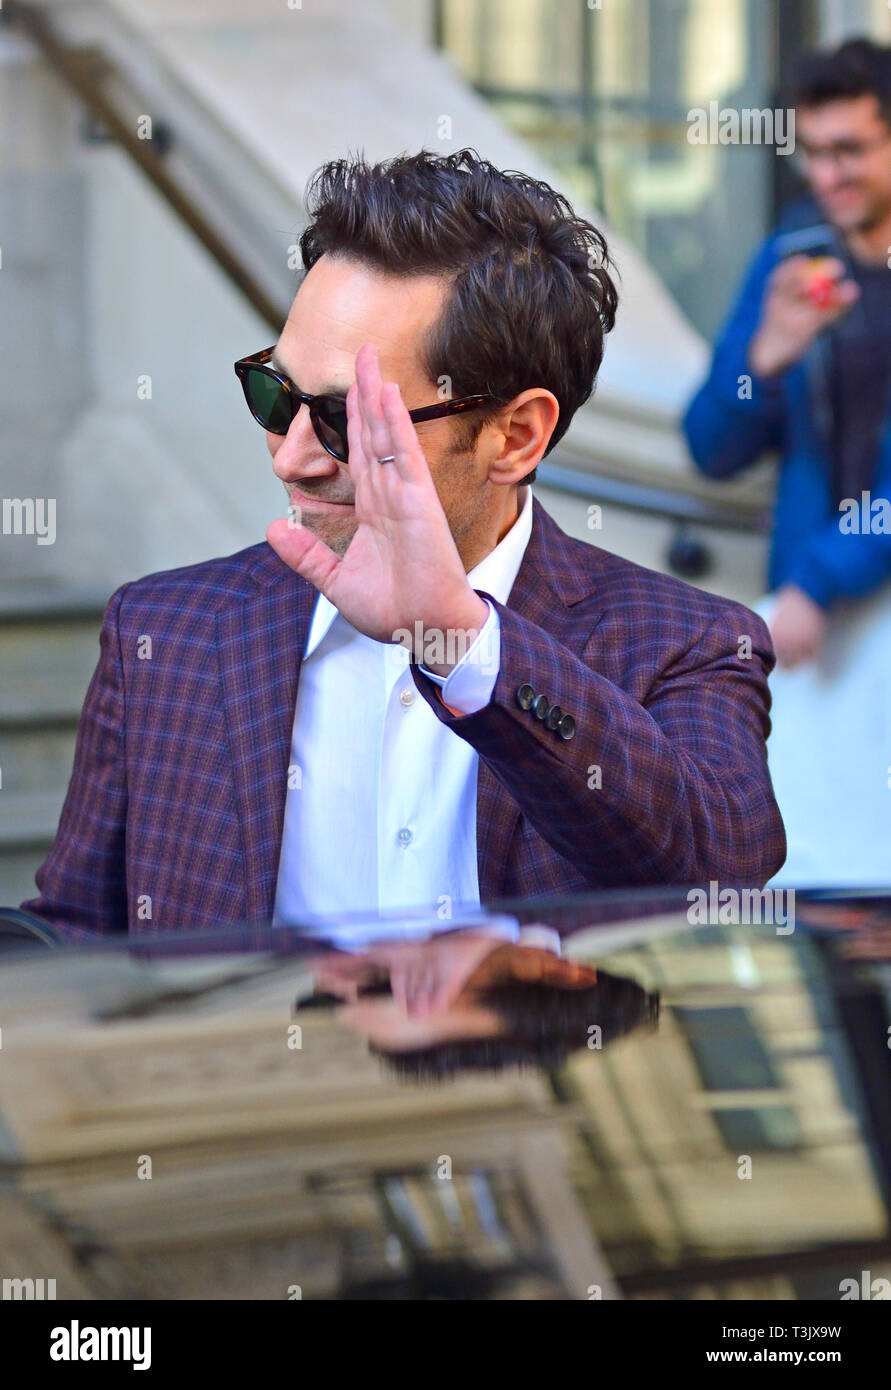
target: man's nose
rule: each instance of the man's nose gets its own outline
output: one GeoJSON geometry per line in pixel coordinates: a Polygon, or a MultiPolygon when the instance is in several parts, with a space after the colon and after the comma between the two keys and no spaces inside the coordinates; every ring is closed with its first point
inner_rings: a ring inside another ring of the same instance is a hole
{"type": "Polygon", "coordinates": [[[831,194],[848,180],[833,160],[826,159],[813,168],[810,179],[812,190],[817,194],[831,194]]]}
{"type": "Polygon", "coordinates": [[[267,432],[267,442],[273,461],[273,469],[277,477],[284,482],[301,478],[334,476],[339,466],[338,461],[324,449],[313,428],[308,408],[304,405],[297,411],[285,436],[275,435],[267,432]]]}

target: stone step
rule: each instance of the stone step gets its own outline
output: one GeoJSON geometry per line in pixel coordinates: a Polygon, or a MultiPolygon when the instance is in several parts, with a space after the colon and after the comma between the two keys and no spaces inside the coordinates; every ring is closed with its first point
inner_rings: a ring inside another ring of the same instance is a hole
{"type": "Polygon", "coordinates": [[[39,592],[27,585],[16,594],[7,583],[0,592],[0,905],[14,906],[36,894],[34,875],[52,845],[72,769],[76,731],[86,690],[99,656],[98,638],[104,605],[94,600],[39,592]]]}
{"type": "Polygon", "coordinates": [[[63,790],[9,796],[0,792],[0,906],[17,907],[23,901],[36,895],[35,873],[46,857],[54,840],[64,796],[63,790]]]}
{"type": "Polygon", "coordinates": [[[98,632],[102,622],[101,613],[38,617],[31,615],[0,616],[0,730],[32,725],[47,726],[77,722],[89,681],[99,656],[98,632]]]}
{"type": "Polygon", "coordinates": [[[4,791],[0,796],[0,846],[5,850],[41,850],[48,849],[55,835],[67,783],[66,778],[66,786],[59,791],[50,789],[9,795],[4,791]]]}
{"type": "Polygon", "coordinates": [[[60,723],[50,722],[0,726],[0,804],[7,804],[16,798],[44,791],[65,791],[73,762],[76,731],[76,718],[60,723]]]}
{"type": "Polygon", "coordinates": [[[37,890],[34,878],[35,873],[45,858],[49,848],[49,844],[39,850],[8,848],[0,844],[0,907],[18,907],[20,903],[37,896],[37,890]]]}

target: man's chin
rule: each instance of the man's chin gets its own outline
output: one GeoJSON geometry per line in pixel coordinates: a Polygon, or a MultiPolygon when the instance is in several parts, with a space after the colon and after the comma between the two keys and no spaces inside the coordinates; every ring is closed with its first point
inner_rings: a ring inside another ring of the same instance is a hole
{"type": "Polygon", "coordinates": [[[339,558],[343,558],[357,529],[354,519],[342,520],[331,514],[310,516],[305,511],[302,518],[302,526],[310,531],[327,545],[339,558]]]}
{"type": "Polygon", "coordinates": [[[861,203],[853,203],[842,207],[823,207],[824,214],[829,222],[843,234],[854,233],[866,233],[870,231],[883,220],[883,216],[874,208],[865,206],[861,203]]]}

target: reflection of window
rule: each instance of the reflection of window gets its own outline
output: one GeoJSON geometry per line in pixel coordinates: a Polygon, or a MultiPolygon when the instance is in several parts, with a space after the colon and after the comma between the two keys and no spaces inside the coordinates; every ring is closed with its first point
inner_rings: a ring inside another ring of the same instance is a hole
{"type": "Polygon", "coordinates": [[[686,1035],[706,1090],[719,1091],[776,1088],[780,1083],[770,1058],[751,1022],[745,1009],[737,1007],[693,1008],[677,1007],[673,1011],[686,1035]]]}
{"type": "MultiPolygon", "coordinates": [[[[675,1007],[673,1012],[686,1039],[701,1079],[703,1089],[712,1092],[746,1092],[778,1089],[781,1084],[771,1057],[745,1009],[737,1007],[701,1008],[675,1007]]],[[[739,1152],[797,1147],[803,1141],[795,1113],[786,1105],[729,1105],[723,1103],[712,1108],[713,1118],[727,1146],[739,1152]]]]}
{"type": "Polygon", "coordinates": [[[787,1106],[769,1106],[760,1108],[732,1109],[721,1108],[713,1111],[713,1117],[728,1148],[737,1153],[753,1152],[757,1150],[795,1148],[801,1145],[801,1134],[794,1112],[787,1106]]]}

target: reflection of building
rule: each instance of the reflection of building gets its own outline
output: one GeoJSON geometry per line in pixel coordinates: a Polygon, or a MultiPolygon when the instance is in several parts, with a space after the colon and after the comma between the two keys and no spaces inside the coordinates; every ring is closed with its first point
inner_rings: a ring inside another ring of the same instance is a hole
{"type": "Polygon", "coordinates": [[[5,969],[0,991],[4,1063],[0,1076],[0,1161],[11,1180],[0,1198],[0,1278],[55,1278],[58,1297],[247,1298],[332,1297],[370,1287],[454,1289],[455,1278],[472,1279],[481,1297],[584,1298],[592,1282],[610,1297],[611,1282],[568,1180],[566,1158],[572,1115],[554,1102],[542,1076],[472,1077],[427,1092],[389,1078],[360,1041],[318,1010],[302,1017],[299,1049],[289,1046],[291,1004],[302,983],[299,969],[198,1006],[183,1003],[153,1015],[143,978],[132,963],[80,956],[5,969]],[[472,1262],[474,1271],[448,1272],[451,1261],[472,1262]]]}
{"type": "Polygon", "coordinates": [[[667,938],[601,962],[605,968],[632,975],[662,992],[662,1022],[657,1039],[621,1042],[594,1062],[580,1055],[570,1065],[563,1083],[566,1096],[582,1098],[589,1116],[577,1140],[577,1172],[608,1261],[622,1287],[630,1296],[837,1298],[839,1281],[867,1269],[886,1276],[890,1263],[887,1075],[870,1075],[883,1044],[885,1009],[867,1023],[874,1033],[866,1060],[858,1055],[857,1018],[865,1018],[875,1002],[834,997],[832,980],[812,939],[798,932],[787,942],[763,928],[699,928],[695,935],[667,938]],[[739,1177],[748,1155],[752,1177],[739,1177]]]}
{"type": "MultiPolygon", "coordinates": [[[[595,957],[599,967],[662,992],[661,1027],[632,1033],[604,1050],[582,1049],[560,1074],[471,1075],[426,1088],[395,1081],[326,1010],[301,1011],[300,1047],[289,1046],[291,1006],[308,981],[294,961],[204,995],[216,967],[204,961],[190,979],[107,955],[50,956],[5,969],[0,986],[4,1065],[0,1073],[0,1159],[9,1177],[0,1201],[0,1278],[56,1278],[59,1297],[266,1298],[350,1296],[455,1296],[460,1287],[487,1298],[839,1298],[841,1280],[891,1276],[891,1133],[886,1041],[889,995],[857,989],[803,931],[781,940],[764,928],[691,928],[679,917],[675,934],[638,932],[650,942],[595,957]]],[[[598,930],[567,942],[569,956],[591,960],[598,930]]],[[[221,974],[229,979],[233,958],[220,957],[221,974]]]]}

